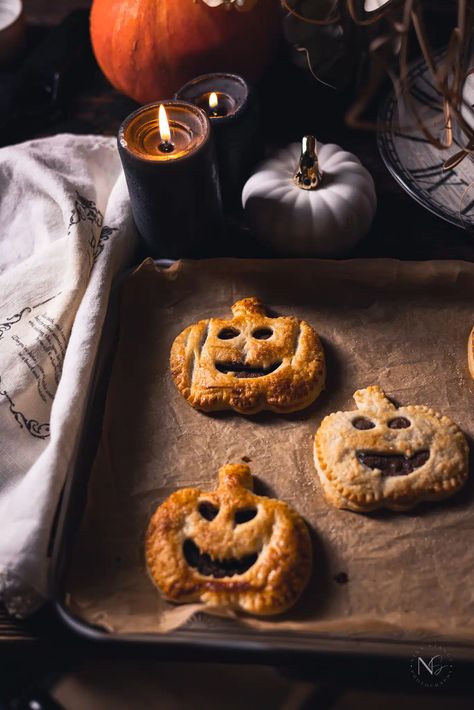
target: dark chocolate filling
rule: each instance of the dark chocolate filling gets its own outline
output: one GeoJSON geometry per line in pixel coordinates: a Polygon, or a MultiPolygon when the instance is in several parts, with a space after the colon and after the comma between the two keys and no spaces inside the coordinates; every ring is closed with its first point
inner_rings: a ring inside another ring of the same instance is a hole
{"type": "Polygon", "coordinates": [[[215,578],[220,578],[243,574],[258,560],[258,553],[247,555],[240,559],[230,558],[222,560],[214,560],[206,553],[201,553],[197,545],[190,539],[186,539],[183,545],[183,553],[187,563],[191,567],[197,569],[199,573],[205,576],[211,576],[215,578]]]}
{"type": "Polygon", "coordinates": [[[237,525],[246,523],[253,519],[257,514],[257,508],[247,508],[245,509],[237,510],[234,515],[234,520],[237,525]]]}
{"type": "Polygon", "coordinates": [[[241,333],[237,329],[229,327],[230,328],[225,328],[221,330],[218,334],[217,338],[224,340],[232,339],[241,333]]]}
{"type": "Polygon", "coordinates": [[[215,363],[215,366],[218,371],[224,374],[232,373],[238,378],[255,378],[264,376],[270,374],[280,367],[282,361],[278,361],[266,368],[253,367],[244,363],[237,363],[227,362],[215,363]]]}
{"type": "Polygon", "coordinates": [[[386,454],[374,452],[361,451],[357,451],[356,455],[359,462],[371,469],[377,469],[381,471],[383,476],[397,476],[409,474],[418,468],[422,466],[428,461],[430,454],[429,450],[420,450],[410,457],[407,457],[402,454],[386,454]]]}
{"type": "Polygon", "coordinates": [[[411,424],[409,420],[404,417],[398,417],[391,419],[388,423],[388,427],[392,429],[398,429],[409,428],[411,424]]]}
{"type": "Polygon", "coordinates": [[[273,330],[270,328],[260,328],[254,331],[253,330],[252,336],[256,339],[261,340],[265,340],[270,338],[273,334],[273,330]]]}
{"type": "Polygon", "coordinates": [[[219,508],[214,505],[208,501],[201,501],[198,505],[198,510],[201,516],[206,520],[211,521],[217,516],[219,512],[219,508]]]}
{"type": "Polygon", "coordinates": [[[359,430],[368,430],[374,428],[375,424],[369,419],[365,417],[361,416],[355,418],[352,422],[353,427],[359,430]]]}

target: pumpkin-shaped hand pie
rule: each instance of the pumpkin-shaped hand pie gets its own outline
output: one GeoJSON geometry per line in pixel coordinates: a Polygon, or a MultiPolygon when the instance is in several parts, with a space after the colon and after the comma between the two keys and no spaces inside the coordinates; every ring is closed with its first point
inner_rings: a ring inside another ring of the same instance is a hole
{"type": "Polygon", "coordinates": [[[358,409],[354,411],[332,413],[324,419],[315,436],[315,463],[327,501],[338,507],[362,512],[381,507],[404,511],[423,500],[438,500],[449,496],[458,490],[466,480],[468,472],[468,446],[464,435],[450,419],[437,413],[425,406],[408,406],[398,408],[388,400],[379,386],[373,386],[356,392],[354,396],[358,409]]]}
{"type": "Polygon", "coordinates": [[[317,334],[308,323],[295,317],[268,317],[261,301],[256,298],[246,298],[235,303],[232,307],[233,319],[212,318],[193,324],[180,333],[173,343],[170,359],[172,376],[180,392],[193,407],[206,411],[233,409],[244,414],[252,414],[264,409],[280,412],[292,412],[306,407],[314,401],[323,388],[325,376],[324,353],[317,334]]]}
{"type": "Polygon", "coordinates": [[[166,599],[176,602],[202,601],[208,605],[229,607],[260,615],[270,615],[282,612],[295,603],[308,581],[311,570],[312,554],[310,536],[303,519],[284,502],[256,495],[252,491],[252,476],[247,465],[227,465],[220,468],[218,489],[210,492],[204,492],[196,488],[181,489],[171,495],[155,512],[150,522],[146,537],[146,562],[151,577],[166,599]]]}

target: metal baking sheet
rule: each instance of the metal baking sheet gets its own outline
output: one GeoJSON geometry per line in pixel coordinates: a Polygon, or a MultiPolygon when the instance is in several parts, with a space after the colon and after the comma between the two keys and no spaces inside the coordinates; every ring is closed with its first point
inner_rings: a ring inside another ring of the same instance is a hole
{"type": "MultiPolygon", "coordinates": [[[[285,425],[291,439],[293,426],[305,427],[304,436],[312,435],[323,415],[340,408],[350,408],[353,390],[377,382],[399,403],[428,404],[451,416],[471,438],[474,428],[470,399],[474,395],[465,360],[466,341],[471,325],[474,266],[463,262],[399,262],[391,260],[329,261],[308,260],[264,261],[215,260],[177,265],[164,277],[164,292],[156,290],[157,303],[167,310],[167,322],[175,324],[164,337],[164,351],[182,326],[206,315],[224,315],[235,296],[260,295],[278,313],[294,313],[313,322],[322,337],[328,361],[328,387],[320,402],[301,418],[263,418],[263,428],[285,425]]],[[[83,456],[68,479],[56,543],[52,586],[62,618],[79,632],[96,640],[138,641],[168,647],[202,648],[209,652],[269,654],[324,654],[337,659],[349,655],[405,658],[423,643],[441,643],[457,661],[473,659],[474,651],[468,623],[461,634],[444,636],[442,630],[450,623],[445,614],[439,621],[439,628],[424,624],[423,607],[429,613],[433,589],[420,587],[420,610],[403,625],[402,609],[392,609],[389,625],[379,594],[374,614],[362,631],[355,631],[351,618],[336,614],[325,627],[313,610],[305,625],[304,611],[275,624],[244,625],[238,621],[199,614],[179,628],[165,634],[142,626],[106,631],[106,624],[95,624],[71,609],[67,578],[68,568],[82,516],[86,485],[90,475],[111,366],[109,357],[120,350],[115,340],[118,313],[112,309],[103,342],[104,375],[99,376],[84,433],[83,456]],[[418,613],[420,624],[412,623],[418,613]]],[[[327,509],[316,482],[312,495],[317,513],[307,510],[298,490],[283,495],[302,511],[323,540],[314,573],[325,579],[318,593],[333,597],[344,593],[333,578],[339,567],[351,565],[351,525],[363,532],[384,529],[399,540],[408,533],[422,552],[443,545],[443,537],[459,525],[461,559],[446,558],[446,580],[461,566],[464,588],[471,589],[466,548],[472,517],[472,485],[451,501],[423,506],[421,512],[401,516],[392,513],[364,516],[327,509]],[[348,540],[336,538],[328,545],[331,516],[341,516],[348,540]],[[321,522],[323,512],[329,522],[327,529],[321,522]]],[[[379,549],[377,574],[368,582],[380,592],[394,570],[394,558],[383,559],[379,549]]],[[[310,450],[302,456],[303,476],[310,475],[310,450]]],[[[440,585],[444,580],[440,557],[433,559],[440,585]]],[[[349,569],[349,584],[357,583],[356,566],[349,569]]],[[[270,480],[271,489],[281,496],[278,478],[270,480]]],[[[217,467],[210,463],[206,475],[211,482],[217,467]]],[[[153,492],[149,506],[154,507],[161,493],[153,492]]],[[[467,614],[470,596],[462,598],[467,614]]],[[[248,439],[249,433],[243,425],[240,435],[248,439]]],[[[427,565],[419,575],[426,583],[427,565]]],[[[184,401],[176,400],[176,407],[188,407],[184,401]]],[[[150,326],[151,331],[159,325],[159,316],[150,326]]],[[[122,320],[121,338],[128,336],[122,320]]],[[[266,469],[262,460],[254,465],[266,469]]]]}

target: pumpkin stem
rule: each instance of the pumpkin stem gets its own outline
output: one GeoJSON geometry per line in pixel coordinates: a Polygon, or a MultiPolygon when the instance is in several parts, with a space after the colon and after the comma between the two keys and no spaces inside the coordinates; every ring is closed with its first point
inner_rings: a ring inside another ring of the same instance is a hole
{"type": "Polygon", "coordinates": [[[266,310],[265,306],[259,298],[253,297],[249,297],[236,301],[232,306],[232,312],[234,317],[241,316],[247,316],[251,315],[264,316],[266,315],[266,310]]]}
{"type": "Polygon", "coordinates": [[[253,491],[253,481],[249,466],[242,464],[228,464],[221,467],[218,474],[219,482],[219,487],[243,487],[253,491]]]}
{"type": "Polygon", "coordinates": [[[356,391],[353,396],[358,409],[376,416],[381,411],[394,411],[397,409],[393,403],[387,397],[380,386],[377,385],[356,391]]]}
{"type": "Polygon", "coordinates": [[[301,154],[298,168],[293,178],[294,182],[300,189],[309,190],[313,190],[317,188],[321,182],[322,176],[319,166],[317,151],[317,144],[314,136],[308,135],[303,137],[302,141],[301,154]]]}

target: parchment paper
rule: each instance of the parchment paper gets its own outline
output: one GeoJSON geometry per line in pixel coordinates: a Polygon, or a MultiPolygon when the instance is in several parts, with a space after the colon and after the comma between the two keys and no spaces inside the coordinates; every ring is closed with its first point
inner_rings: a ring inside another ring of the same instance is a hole
{"type": "MultiPolygon", "coordinates": [[[[378,512],[367,515],[338,510],[325,503],[313,463],[313,436],[324,415],[336,410],[354,408],[353,391],[377,383],[399,404],[426,404],[451,417],[471,439],[474,433],[474,385],[467,370],[466,345],[473,318],[474,265],[462,262],[401,262],[390,260],[325,261],[309,260],[216,260],[178,263],[168,270],[158,268],[148,259],[127,280],[122,298],[120,336],[109,387],[102,437],[89,485],[88,502],[68,583],[69,601],[74,612],[89,622],[117,632],[168,631],[186,622],[200,605],[174,605],[163,602],[146,574],[142,542],[150,515],[161,501],[179,487],[196,486],[208,489],[215,487],[217,470],[223,464],[249,458],[258,493],[282,498],[296,508],[311,526],[314,544],[314,573],[308,589],[293,610],[280,617],[260,619],[242,615],[233,622],[268,630],[286,630],[403,639],[439,637],[474,641],[474,490],[470,483],[451,500],[422,505],[407,513],[378,512]],[[233,413],[204,414],[191,408],[176,390],[169,371],[168,358],[172,341],[183,328],[200,319],[214,316],[227,317],[236,298],[257,295],[275,312],[307,319],[320,334],[326,353],[328,374],[326,390],[309,409],[289,415],[264,413],[249,418],[233,413]]],[[[211,625],[225,623],[214,617],[211,625]]]]}

